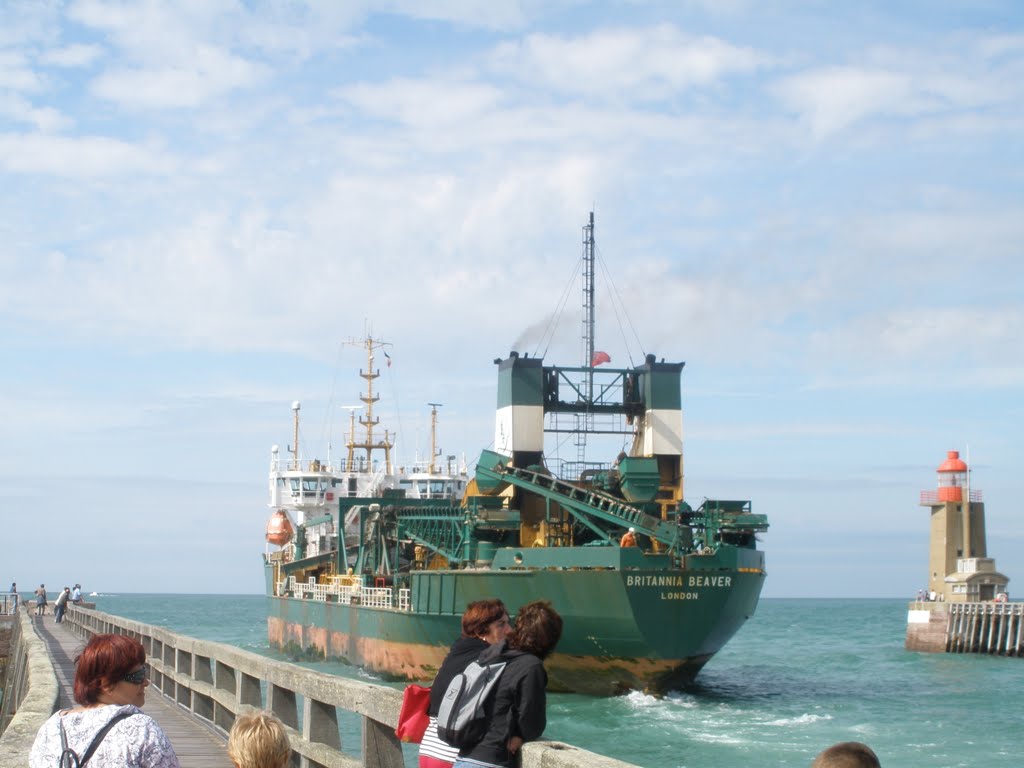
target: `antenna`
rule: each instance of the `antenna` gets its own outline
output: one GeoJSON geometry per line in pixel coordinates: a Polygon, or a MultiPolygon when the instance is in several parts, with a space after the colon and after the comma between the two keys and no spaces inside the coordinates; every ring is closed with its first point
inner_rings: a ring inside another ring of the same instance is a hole
{"type": "Polygon", "coordinates": [[[583,227],[583,265],[582,269],[583,285],[583,359],[580,366],[587,368],[587,390],[588,402],[592,401],[593,393],[593,363],[595,348],[595,257],[594,214],[591,210],[589,217],[589,223],[583,227]]]}
{"type": "Polygon", "coordinates": [[[435,459],[440,453],[436,446],[437,408],[444,406],[440,403],[427,403],[432,408],[431,415],[431,446],[430,461],[428,471],[430,475],[435,474],[435,459]]]}
{"type": "Polygon", "coordinates": [[[292,405],[293,415],[293,446],[288,448],[292,454],[291,469],[296,470],[300,469],[299,460],[299,414],[301,406],[300,401],[293,401],[292,405]]]}
{"type": "Polygon", "coordinates": [[[588,224],[583,227],[583,245],[582,268],[583,288],[582,307],[583,325],[582,334],[583,346],[581,366],[584,370],[584,379],[582,388],[586,405],[586,411],[575,415],[576,427],[574,436],[577,449],[577,461],[582,465],[586,459],[587,433],[592,426],[593,416],[591,409],[593,402],[594,372],[595,296],[595,257],[594,214],[591,210],[588,224]]]}
{"type": "Polygon", "coordinates": [[[971,484],[970,480],[971,476],[971,462],[969,444],[966,447],[966,462],[967,470],[965,474],[965,483],[966,487],[963,489],[964,495],[962,502],[963,523],[962,527],[964,540],[963,545],[964,558],[969,558],[973,557],[973,553],[971,545],[971,495],[970,490],[971,484]]]}

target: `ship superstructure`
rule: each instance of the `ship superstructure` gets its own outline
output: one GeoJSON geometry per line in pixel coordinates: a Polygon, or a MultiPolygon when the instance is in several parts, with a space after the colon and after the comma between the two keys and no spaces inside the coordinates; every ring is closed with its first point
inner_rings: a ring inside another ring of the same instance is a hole
{"type": "MultiPolygon", "coordinates": [[[[430,679],[459,633],[459,620],[468,601],[500,597],[512,611],[535,598],[549,599],[566,620],[562,641],[546,664],[552,688],[604,695],[631,689],[667,690],[688,682],[754,612],[765,577],[764,555],[757,547],[757,536],[769,523],[744,500],[704,500],[695,510],[683,500],[681,376],[685,364],[647,355],[641,364],[626,368],[608,368],[593,347],[592,320],[584,337],[583,366],[560,367],[515,351],[496,361],[498,378],[494,442],[477,460],[474,477],[461,501],[408,497],[401,488],[386,488],[369,497],[342,497],[329,515],[334,526],[345,520],[354,534],[348,543],[313,555],[292,543],[267,556],[267,587],[271,600],[269,635],[273,645],[340,658],[395,678],[430,679]],[[545,436],[571,434],[582,448],[588,435],[624,435],[629,449],[599,462],[586,461],[582,449],[573,460],[555,461],[546,455],[545,436]]],[[[592,257],[593,215],[583,235],[592,257]]],[[[583,269],[593,280],[593,261],[583,269]]]]}

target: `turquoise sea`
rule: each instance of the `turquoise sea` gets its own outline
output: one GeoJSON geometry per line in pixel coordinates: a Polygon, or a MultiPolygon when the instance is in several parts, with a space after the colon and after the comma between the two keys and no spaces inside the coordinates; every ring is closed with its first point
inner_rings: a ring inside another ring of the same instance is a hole
{"type": "MultiPolygon", "coordinates": [[[[779,766],[806,768],[819,750],[837,741],[856,740],[872,745],[886,768],[1018,767],[1023,763],[1024,659],[912,653],[903,650],[907,601],[892,599],[764,599],[747,625],[705,668],[693,686],[662,698],[635,693],[617,698],[595,699],[574,695],[550,694],[547,736],[650,768],[742,768],[779,766]]],[[[99,610],[167,627],[184,634],[226,643],[275,658],[266,641],[266,598],[259,596],[157,595],[124,594],[94,596],[99,610]]],[[[371,675],[340,663],[303,665],[340,675],[373,679],[371,675]]]]}

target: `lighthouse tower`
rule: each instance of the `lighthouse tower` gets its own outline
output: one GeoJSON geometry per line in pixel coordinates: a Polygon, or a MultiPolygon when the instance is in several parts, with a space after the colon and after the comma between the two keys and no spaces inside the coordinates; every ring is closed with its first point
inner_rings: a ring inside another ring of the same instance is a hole
{"type": "Polygon", "coordinates": [[[981,492],[970,488],[970,470],[957,451],[948,451],[946,460],[937,467],[938,483],[936,491],[922,491],[920,505],[929,507],[931,522],[928,590],[936,599],[951,602],[975,602],[995,599],[1001,593],[1005,593],[1008,578],[996,571],[994,559],[987,557],[984,505],[981,492]]]}

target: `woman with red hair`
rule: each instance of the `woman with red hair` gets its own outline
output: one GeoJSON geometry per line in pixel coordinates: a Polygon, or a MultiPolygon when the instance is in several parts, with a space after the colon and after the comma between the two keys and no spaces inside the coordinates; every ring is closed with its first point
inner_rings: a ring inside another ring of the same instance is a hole
{"type": "Polygon", "coordinates": [[[449,683],[485,650],[496,644],[503,643],[512,630],[507,610],[503,602],[498,599],[487,599],[469,603],[462,617],[462,635],[456,640],[442,664],[431,687],[428,725],[420,746],[419,757],[419,768],[450,768],[458,756],[458,749],[440,740],[437,734],[437,716],[449,683]]]}
{"type": "Polygon", "coordinates": [[[168,739],[157,723],[139,709],[145,703],[145,690],[149,683],[144,648],[137,639],[115,634],[99,634],[92,637],[76,660],[74,698],[81,705],[73,709],[59,711],[49,718],[38,733],[29,756],[29,768],[47,768],[84,763],[97,767],[114,766],[129,768],[180,768],[179,761],[168,739]]]}

